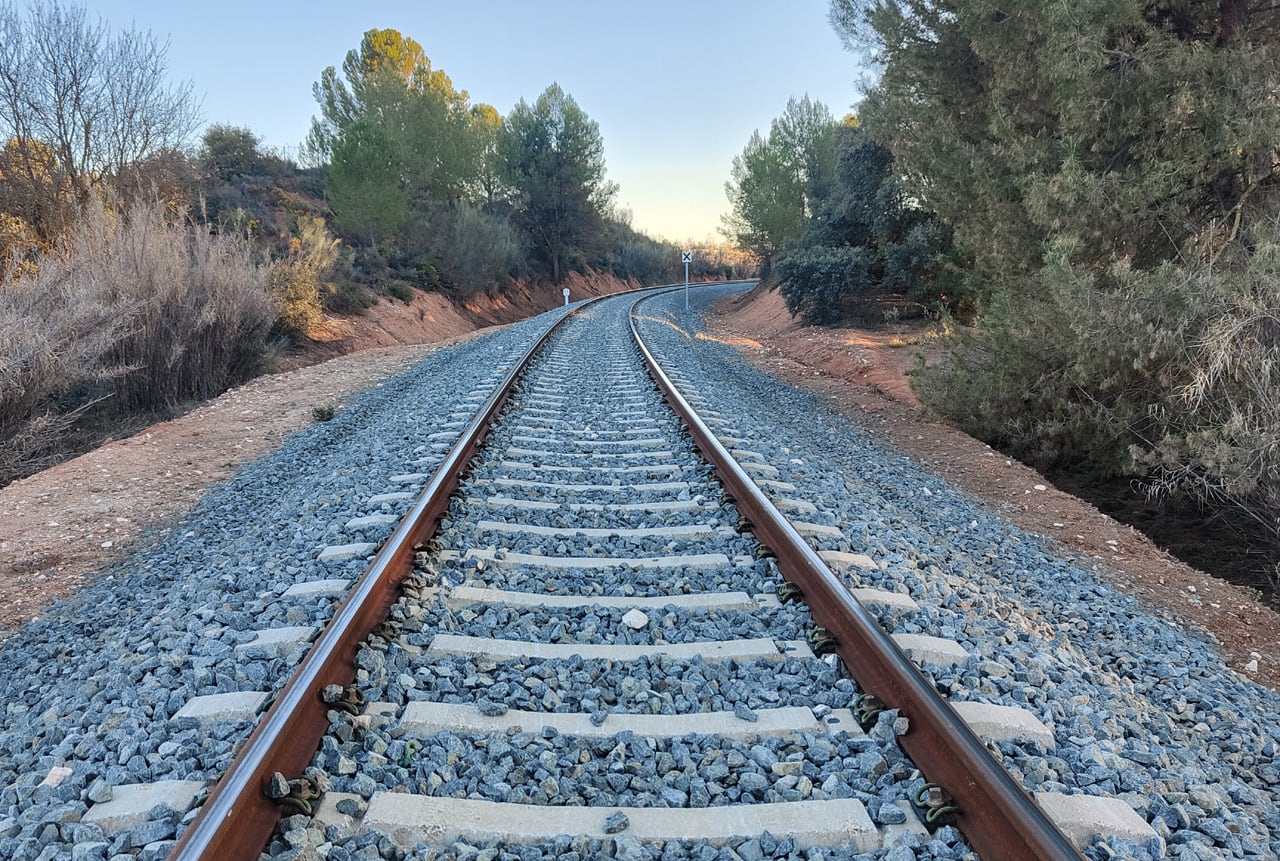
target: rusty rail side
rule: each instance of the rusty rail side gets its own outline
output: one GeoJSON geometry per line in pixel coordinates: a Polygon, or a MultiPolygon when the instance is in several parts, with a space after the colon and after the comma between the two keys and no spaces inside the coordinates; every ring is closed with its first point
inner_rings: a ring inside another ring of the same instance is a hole
{"type": "Polygon", "coordinates": [[[202,806],[200,813],[171,851],[168,861],[257,861],[282,813],[280,805],[266,797],[264,789],[275,771],[294,779],[308,767],[328,726],[327,707],[319,696],[325,685],[349,685],[355,680],[355,659],[361,643],[387,616],[398,595],[400,582],[412,571],[415,549],[431,538],[464,471],[530,361],[563,322],[598,301],[620,295],[616,293],[594,298],[573,309],[547,329],[511,369],[472,419],[420,495],[343,602],[202,806]]]}
{"type": "Polygon", "coordinates": [[[833,633],[838,641],[836,651],[863,691],[873,695],[909,719],[909,730],[898,741],[927,779],[941,786],[959,804],[958,826],[983,861],[1082,861],[1083,857],[944,700],[878,622],[852,595],[741,467],[668,378],[639,335],[635,320],[639,299],[632,307],[631,334],[661,392],[687,427],[703,457],[709,462],[760,542],[771,549],[784,576],[799,587],[816,623],[833,633]]]}

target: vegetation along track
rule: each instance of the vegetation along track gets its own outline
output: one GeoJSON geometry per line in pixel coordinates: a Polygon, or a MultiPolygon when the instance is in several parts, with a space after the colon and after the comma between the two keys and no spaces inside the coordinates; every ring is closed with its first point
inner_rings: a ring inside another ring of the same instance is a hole
{"type": "MultiPolygon", "coordinates": [[[[942,663],[966,658],[958,643],[928,636],[890,636],[863,605],[888,622],[915,609],[909,595],[856,588],[848,574],[868,561],[847,549],[814,551],[839,530],[802,519],[814,509],[738,438],[732,422],[701,402],[688,378],[664,372],[628,326],[627,299],[614,298],[569,319],[528,364],[507,375],[514,388],[488,397],[425,488],[175,849],[172,858],[255,858],[280,815],[272,855],[341,843],[374,857],[466,850],[472,843],[548,857],[730,851],[741,857],[783,857],[828,846],[837,854],[891,855],[896,848],[926,844],[944,857],[964,857],[970,846],[985,858],[1072,858],[1099,831],[1143,840],[1145,824],[1114,799],[1087,806],[1040,798],[1067,838],[994,760],[971,730],[1051,745],[1049,733],[1031,714],[999,706],[953,711],[907,658],[942,663]]],[[[361,550],[354,545],[330,548],[330,557],[361,550]]]]}

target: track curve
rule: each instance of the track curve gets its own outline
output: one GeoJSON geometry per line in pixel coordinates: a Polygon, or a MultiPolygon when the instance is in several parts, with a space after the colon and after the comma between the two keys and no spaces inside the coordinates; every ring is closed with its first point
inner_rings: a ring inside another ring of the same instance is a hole
{"type": "MultiPolygon", "coordinates": [[[[908,801],[915,797],[925,818],[960,804],[962,826],[986,858],[1080,858],[1079,854],[928,685],[905,654],[804,540],[799,531],[760,490],[772,468],[749,459],[742,464],[698,413],[646,348],[622,299],[598,303],[554,335],[548,331],[486,400],[257,730],[171,858],[251,858],[266,841],[258,836],[291,811],[317,816],[326,831],[358,828],[377,836],[379,851],[394,856],[428,843],[474,842],[558,847],[561,832],[618,845],[750,845],[781,831],[783,853],[825,845],[846,852],[883,852],[900,833],[927,834],[908,801]],[[672,749],[731,764],[711,781],[650,763],[646,780],[599,769],[600,741],[621,738],[672,760],[672,749]],[[867,698],[810,647],[841,654],[880,703],[867,698]],[[597,739],[549,772],[547,742],[597,739]],[[887,771],[898,784],[866,805],[856,787],[887,771]],[[497,748],[498,766],[468,763],[469,782],[452,767],[457,757],[497,748]],[[411,769],[419,750],[444,750],[444,770],[411,769]],[[797,605],[779,569],[815,603],[818,625],[797,605]],[[902,754],[901,741],[942,786],[932,791],[902,754]],[[714,694],[692,695],[688,675],[714,675],[714,694]],[[792,687],[760,697],[759,685],[777,678],[779,665],[792,687]],[[867,762],[873,774],[844,774],[831,760],[867,762]],[[815,760],[797,740],[825,736],[815,760]],[[676,414],[667,412],[646,376],[651,375],[676,414]],[[551,820],[537,812],[539,805],[556,808],[551,820]],[[750,526],[765,545],[740,534],[750,526]],[[470,689],[459,695],[458,672],[470,689]],[[536,791],[524,783],[540,774],[536,791]]],[[[296,846],[309,824],[293,815],[276,839],[296,846]]]]}

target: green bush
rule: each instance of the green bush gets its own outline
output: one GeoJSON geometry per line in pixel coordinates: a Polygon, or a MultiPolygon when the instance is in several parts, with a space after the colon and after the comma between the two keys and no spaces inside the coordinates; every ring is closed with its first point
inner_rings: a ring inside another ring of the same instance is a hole
{"type": "Polygon", "coordinates": [[[1212,258],[1189,253],[1183,263],[1166,263],[1147,271],[1135,271],[1120,263],[1098,274],[1071,265],[1063,252],[1012,302],[1004,295],[994,296],[974,329],[956,334],[946,364],[917,371],[914,384],[923,402],[953,419],[972,434],[1042,468],[1063,468],[1100,477],[1133,475],[1151,496],[1182,496],[1207,505],[1235,508],[1280,545],[1280,229],[1272,222],[1239,246],[1212,258]]]}
{"type": "Polygon", "coordinates": [[[331,273],[332,283],[326,284],[320,293],[325,310],[339,314],[358,314],[377,304],[381,287],[390,277],[386,259],[376,246],[357,247],[343,246],[331,273]]]}
{"type": "Polygon", "coordinates": [[[803,237],[775,260],[774,271],[788,309],[809,324],[830,324],[852,319],[872,321],[882,318],[881,297],[893,297],[901,304],[904,296],[922,307],[955,307],[954,278],[946,277],[951,248],[950,232],[932,214],[918,207],[903,193],[891,153],[855,126],[843,125],[833,130],[835,161],[829,177],[820,182],[814,196],[812,218],[808,221],[803,237]]]}
{"type": "MultiPolygon", "coordinates": [[[[627,223],[614,222],[612,228],[607,259],[602,262],[610,273],[621,279],[634,280],[642,284],[672,283],[683,279],[684,270],[680,263],[680,248],[669,242],[655,240],[645,234],[634,231],[627,223]]],[[[695,262],[691,269],[691,278],[705,273],[706,261],[699,259],[700,255],[695,254],[695,262]]]]}
{"type": "Polygon", "coordinates": [[[388,284],[388,291],[391,296],[401,301],[407,305],[412,303],[415,293],[413,287],[402,281],[393,281],[388,284]]]}
{"type": "Polygon", "coordinates": [[[1144,488],[1150,496],[1186,496],[1214,506],[1229,505],[1273,538],[1273,551],[1280,551],[1280,231],[1274,223],[1238,260],[1216,265],[1199,264],[1186,274],[1189,315],[1202,325],[1176,333],[1178,363],[1186,366],[1164,409],[1158,411],[1154,428],[1129,446],[1135,470],[1145,477],[1144,488]]]}
{"type": "Polygon", "coordinates": [[[335,314],[358,314],[377,304],[378,296],[362,284],[340,279],[323,286],[321,298],[324,309],[335,314]]]}
{"type": "Polygon", "coordinates": [[[499,288],[526,267],[521,236],[508,220],[488,213],[473,204],[461,200],[450,203],[439,202],[420,205],[399,241],[380,250],[378,257],[362,253],[359,263],[365,273],[374,274],[380,262],[386,265],[381,277],[404,281],[422,290],[464,297],[499,288]]]}
{"type": "Polygon", "coordinates": [[[850,316],[850,303],[875,295],[876,289],[870,277],[866,250],[859,246],[802,248],[782,256],[776,262],[774,271],[780,286],[780,291],[788,310],[810,324],[828,324],[838,322],[850,316]]]}
{"type": "Polygon", "coordinates": [[[454,205],[445,234],[447,241],[441,251],[441,261],[454,292],[464,297],[498,287],[523,271],[526,265],[523,241],[520,234],[509,220],[492,215],[463,201],[454,205]]]}

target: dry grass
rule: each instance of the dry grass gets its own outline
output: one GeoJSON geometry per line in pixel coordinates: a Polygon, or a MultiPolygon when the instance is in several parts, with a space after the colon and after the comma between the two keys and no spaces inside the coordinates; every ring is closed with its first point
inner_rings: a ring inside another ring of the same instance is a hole
{"type": "Polygon", "coordinates": [[[118,417],[165,409],[209,397],[261,371],[269,355],[268,336],[277,311],[268,293],[266,270],[254,262],[249,243],[236,237],[214,236],[208,230],[174,218],[159,202],[139,202],[123,214],[97,202],[87,206],[59,246],[39,259],[34,270],[0,272],[0,472],[0,485],[40,468],[67,448],[70,430],[87,412],[118,417]]]}
{"type": "Polygon", "coordinates": [[[0,278],[0,485],[43,467],[55,459],[70,425],[85,408],[101,398],[106,384],[123,370],[113,366],[111,353],[123,335],[129,316],[137,310],[131,303],[104,290],[100,283],[80,284],[72,272],[50,269],[43,276],[17,282],[10,277],[0,278]],[[86,393],[80,397],[73,396],[77,390],[86,393]]]}
{"type": "Polygon", "coordinates": [[[323,318],[322,292],[329,287],[322,280],[331,270],[338,257],[339,241],[329,234],[322,219],[305,216],[299,219],[299,233],[291,239],[288,257],[273,264],[270,274],[271,292],[279,308],[278,325],[294,339],[310,338],[322,328],[323,318]]]}

